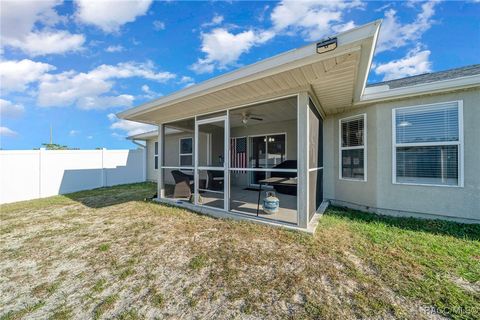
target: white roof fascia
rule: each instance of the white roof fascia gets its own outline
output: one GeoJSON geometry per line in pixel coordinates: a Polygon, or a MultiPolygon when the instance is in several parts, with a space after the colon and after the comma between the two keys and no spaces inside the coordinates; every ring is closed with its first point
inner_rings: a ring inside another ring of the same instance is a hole
{"type": "Polygon", "coordinates": [[[134,135],[130,136],[129,136],[125,139],[132,140],[141,140],[148,139],[152,137],[158,136],[158,130],[154,130],[150,131],[134,135]]]}
{"type": "Polygon", "coordinates": [[[383,20],[381,19],[374,22],[378,23],[378,27],[375,32],[374,35],[372,43],[373,43],[373,48],[372,48],[367,61],[366,72],[364,75],[363,79],[361,79],[361,83],[359,83],[359,79],[357,79],[356,90],[357,88],[356,93],[354,99],[354,101],[359,101],[363,95],[365,90],[373,59],[376,49],[377,41],[380,30],[380,27],[379,27],[383,20]]]}
{"type": "Polygon", "coordinates": [[[458,78],[450,79],[404,87],[389,89],[388,85],[379,86],[379,88],[375,87],[366,88],[365,92],[360,101],[354,104],[358,105],[381,101],[401,98],[425,94],[437,93],[447,91],[465,89],[473,87],[480,86],[480,75],[474,75],[458,78]]]}
{"type": "Polygon", "coordinates": [[[201,96],[219,90],[274,74],[300,66],[317,60],[321,60],[344,53],[349,50],[348,46],[360,40],[377,35],[381,21],[381,19],[359,27],[358,27],[330,37],[330,38],[337,37],[338,45],[338,49],[321,55],[316,52],[316,42],[303,47],[285,52],[273,57],[269,58],[200,83],[175,92],[171,94],[124,111],[117,114],[117,117],[125,119],[131,116],[140,114],[164,106],[201,96]]]}

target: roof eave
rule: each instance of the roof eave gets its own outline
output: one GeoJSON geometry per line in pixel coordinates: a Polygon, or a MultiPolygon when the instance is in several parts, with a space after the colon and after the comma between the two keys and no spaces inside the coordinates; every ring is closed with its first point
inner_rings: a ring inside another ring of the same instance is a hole
{"type": "Polygon", "coordinates": [[[158,130],[153,130],[151,131],[150,131],[126,137],[127,140],[146,140],[152,137],[154,137],[158,135],[158,130]]]}

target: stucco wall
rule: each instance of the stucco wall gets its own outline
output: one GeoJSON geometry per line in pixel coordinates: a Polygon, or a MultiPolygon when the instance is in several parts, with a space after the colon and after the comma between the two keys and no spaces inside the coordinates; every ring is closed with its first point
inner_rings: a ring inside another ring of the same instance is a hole
{"type": "Polygon", "coordinates": [[[480,220],[480,89],[419,97],[377,104],[327,118],[324,123],[324,163],[325,171],[324,194],[326,199],[333,199],[344,203],[387,214],[409,215],[415,213],[420,215],[434,217],[440,215],[455,218],[480,220]],[[392,183],[392,108],[451,101],[463,100],[464,126],[464,187],[447,187],[403,185],[392,183]],[[339,119],[362,113],[367,113],[367,181],[347,181],[339,179],[339,119]]]}

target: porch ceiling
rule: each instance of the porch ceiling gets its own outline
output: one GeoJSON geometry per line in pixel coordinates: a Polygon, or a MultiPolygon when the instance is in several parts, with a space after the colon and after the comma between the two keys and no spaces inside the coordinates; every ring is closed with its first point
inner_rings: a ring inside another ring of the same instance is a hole
{"type": "Polygon", "coordinates": [[[335,50],[322,54],[316,53],[316,44],[309,45],[243,68],[180,91],[138,107],[120,113],[119,117],[135,121],[158,124],[169,122],[174,120],[217,111],[271,98],[297,93],[301,91],[308,91],[315,95],[325,114],[331,114],[343,111],[351,107],[353,103],[359,100],[364,88],[370,64],[379,27],[379,21],[337,35],[338,46],[335,50]]]}

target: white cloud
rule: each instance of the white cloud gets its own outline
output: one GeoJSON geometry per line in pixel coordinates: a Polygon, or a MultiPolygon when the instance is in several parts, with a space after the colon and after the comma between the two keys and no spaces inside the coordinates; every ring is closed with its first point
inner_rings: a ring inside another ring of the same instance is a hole
{"type": "Polygon", "coordinates": [[[134,62],[120,63],[116,65],[102,65],[91,71],[90,74],[95,77],[102,79],[115,78],[119,78],[140,77],[151,80],[163,83],[167,81],[176,77],[176,75],[172,73],[168,72],[155,72],[153,63],[150,61],[146,63],[136,63],[134,62]]]}
{"type": "Polygon", "coordinates": [[[215,68],[224,69],[231,65],[235,65],[241,54],[248,52],[253,46],[261,44],[271,39],[275,35],[269,31],[260,31],[250,30],[235,34],[230,32],[224,28],[217,28],[208,33],[202,33],[202,46],[201,51],[206,54],[206,58],[199,58],[196,63],[195,63],[189,67],[196,73],[205,73],[212,72],[215,68]]]}
{"type": "Polygon", "coordinates": [[[189,87],[195,84],[195,80],[191,77],[187,76],[182,76],[182,77],[178,83],[181,84],[185,84],[184,87],[185,88],[189,87]]]}
{"type": "Polygon", "coordinates": [[[87,136],[86,138],[90,140],[93,139],[93,136],[91,135],[87,136]]]}
{"type": "Polygon", "coordinates": [[[108,46],[105,50],[107,52],[112,53],[117,52],[121,52],[125,50],[125,48],[123,46],[119,45],[110,45],[112,46],[108,46]]]}
{"type": "Polygon", "coordinates": [[[23,105],[19,104],[15,104],[10,101],[4,99],[0,99],[0,118],[17,118],[24,114],[25,109],[23,105]]]}
{"type": "Polygon", "coordinates": [[[85,36],[78,34],[73,34],[73,35],[66,31],[56,31],[54,32],[43,32],[39,33],[33,32],[29,34],[21,39],[12,39],[5,42],[12,47],[19,48],[27,54],[31,56],[39,56],[43,55],[64,53],[70,51],[79,51],[85,41],[85,36]]]}
{"type": "Polygon", "coordinates": [[[158,128],[152,125],[135,122],[122,119],[118,119],[112,112],[106,116],[113,123],[110,125],[110,129],[124,131],[129,136],[155,130],[158,128]]]}
{"type": "Polygon", "coordinates": [[[159,20],[155,20],[153,23],[154,30],[158,31],[166,29],[165,28],[165,23],[159,20]]]}
{"type": "Polygon", "coordinates": [[[108,120],[113,121],[117,119],[116,115],[113,113],[109,113],[107,116],[108,120]]]}
{"type": "Polygon", "coordinates": [[[77,8],[76,16],[78,20],[84,23],[93,25],[101,29],[105,32],[118,32],[121,26],[127,23],[132,22],[138,17],[146,14],[153,0],[138,0],[120,1],[98,0],[76,0],[77,8]]]}
{"type": "Polygon", "coordinates": [[[385,12],[385,17],[382,24],[377,45],[376,52],[378,53],[383,51],[395,49],[416,41],[429,29],[434,22],[432,19],[435,13],[435,6],[438,1],[430,1],[422,4],[420,13],[418,13],[414,21],[410,23],[403,24],[398,21],[395,10],[391,9],[385,12]]]}
{"type": "Polygon", "coordinates": [[[117,96],[94,96],[82,97],[77,100],[77,106],[82,109],[86,110],[97,109],[106,109],[114,107],[128,106],[132,106],[134,100],[134,96],[126,94],[122,94],[117,96]]]}
{"type": "Polygon", "coordinates": [[[152,92],[148,85],[142,85],[141,90],[142,88],[142,91],[148,94],[152,93],[152,92]]]}
{"type": "MultiPolygon", "coordinates": [[[[241,55],[248,52],[253,47],[263,44],[279,34],[299,35],[307,40],[317,40],[327,35],[338,32],[342,32],[355,26],[352,20],[348,22],[343,21],[343,13],[354,8],[363,8],[363,4],[360,0],[348,1],[339,0],[331,1],[298,1],[284,0],[273,9],[270,17],[273,28],[262,30],[251,28],[242,32],[234,33],[225,28],[217,28],[201,34],[202,43],[201,50],[205,55],[197,60],[190,68],[197,73],[209,73],[216,69],[223,69],[236,64],[241,55]]],[[[219,16],[202,27],[209,26],[223,22],[223,17],[219,16]]],[[[263,11],[269,10],[268,5],[263,11]]]]}
{"type": "Polygon", "coordinates": [[[216,13],[210,22],[203,23],[201,26],[204,28],[215,26],[220,24],[224,21],[224,17],[220,15],[217,14],[216,13]]]}
{"type": "Polygon", "coordinates": [[[128,107],[132,105],[134,97],[126,94],[114,95],[111,93],[115,83],[113,80],[134,77],[139,77],[163,83],[176,76],[168,72],[155,72],[153,62],[142,63],[128,62],[115,65],[102,65],[86,73],[83,72],[79,73],[72,71],[65,72],[58,74],[47,74],[43,76],[39,84],[37,102],[39,106],[46,107],[75,105],[82,109],[104,109],[114,107],[128,107]]]}
{"type": "Polygon", "coordinates": [[[79,130],[75,130],[73,129],[69,131],[69,136],[77,136],[80,132],[79,130]]]}
{"type": "Polygon", "coordinates": [[[143,98],[150,99],[154,99],[162,95],[161,93],[158,93],[150,89],[151,88],[147,85],[142,85],[141,90],[145,93],[143,96],[143,98]]]}
{"type": "Polygon", "coordinates": [[[32,56],[64,53],[72,51],[80,50],[86,38],[81,34],[73,34],[64,30],[55,30],[53,27],[57,24],[67,19],[58,15],[54,8],[62,2],[55,0],[45,0],[43,1],[3,1],[0,13],[2,46],[6,46],[18,49],[32,56]]]}
{"type": "Polygon", "coordinates": [[[356,24],[353,22],[355,21],[350,21],[344,24],[340,24],[332,26],[332,31],[335,33],[341,33],[348,30],[352,29],[356,27],[356,24]]]}
{"type": "Polygon", "coordinates": [[[267,12],[270,8],[270,6],[269,5],[265,5],[258,16],[257,15],[257,19],[259,22],[263,22],[265,20],[265,16],[267,12]]]}
{"type": "Polygon", "coordinates": [[[47,72],[55,69],[54,66],[46,63],[36,62],[28,59],[24,59],[19,61],[15,60],[5,61],[0,61],[0,75],[1,89],[2,93],[13,91],[24,91],[29,84],[39,80],[47,72]]]}
{"type": "Polygon", "coordinates": [[[431,62],[429,61],[429,57],[431,53],[429,50],[425,50],[421,51],[419,47],[409,51],[405,57],[400,59],[391,61],[387,63],[375,65],[374,70],[377,75],[383,75],[383,79],[384,81],[401,78],[409,76],[421,74],[431,72],[431,62]]]}
{"type": "Polygon", "coordinates": [[[187,83],[192,82],[195,80],[191,77],[187,76],[182,76],[179,82],[182,83],[187,83]]]}
{"type": "Polygon", "coordinates": [[[354,8],[360,8],[364,6],[360,0],[350,1],[345,1],[341,0],[331,1],[300,1],[284,0],[274,8],[271,14],[271,19],[275,32],[287,32],[293,34],[300,34],[306,40],[311,41],[318,40],[327,35],[333,32],[336,24],[343,24],[343,15],[344,11],[354,8]]]}
{"type": "Polygon", "coordinates": [[[0,129],[0,136],[10,137],[14,137],[18,135],[18,133],[14,131],[7,127],[1,126],[0,129]]]}

